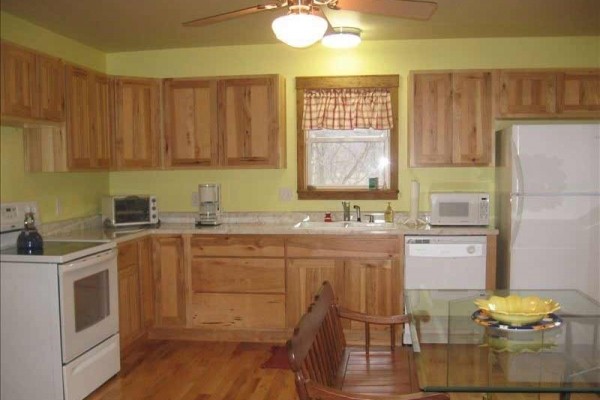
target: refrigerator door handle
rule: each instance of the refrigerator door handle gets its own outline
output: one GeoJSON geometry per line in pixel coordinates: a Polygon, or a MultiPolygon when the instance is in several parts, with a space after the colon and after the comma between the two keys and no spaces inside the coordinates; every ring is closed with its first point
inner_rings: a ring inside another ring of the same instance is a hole
{"type": "Polygon", "coordinates": [[[512,208],[516,210],[516,214],[513,218],[512,216],[513,222],[511,225],[511,241],[510,245],[511,249],[514,245],[518,234],[519,233],[523,210],[523,204],[525,199],[524,196],[521,200],[521,195],[517,193],[511,195],[511,203],[515,203],[512,208]]]}
{"type": "Polygon", "coordinates": [[[512,147],[512,161],[516,171],[516,184],[515,193],[519,194],[523,193],[524,182],[524,178],[522,166],[520,158],[517,147],[514,141],[511,143],[512,147]]]}

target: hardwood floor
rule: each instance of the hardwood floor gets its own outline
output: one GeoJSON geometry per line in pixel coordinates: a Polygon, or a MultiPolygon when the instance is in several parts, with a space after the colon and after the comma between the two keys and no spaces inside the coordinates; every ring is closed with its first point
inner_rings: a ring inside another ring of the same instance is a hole
{"type": "Polygon", "coordinates": [[[259,366],[271,356],[269,344],[221,342],[175,341],[150,341],[127,356],[122,365],[122,371],[89,396],[85,400],[136,400],[140,399],[177,400],[297,400],[293,376],[289,369],[264,369],[259,366]]]}
{"type": "MultiPolygon", "coordinates": [[[[90,395],[85,400],[297,400],[293,376],[289,369],[264,369],[260,367],[271,355],[269,344],[230,342],[169,341],[156,341],[150,340],[128,355],[123,363],[121,372],[90,395]]],[[[558,400],[558,394],[495,394],[486,398],[478,393],[451,393],[451,400],[558,400]]],[[[571,400],[597,400],[599,396],[592,394],[577,394],[571,396],[571,400]]],[[[356,383],[348,382],[351,387],[356,383]]],[[[352,389],[361,390],[357,387],[352,389]]]]}

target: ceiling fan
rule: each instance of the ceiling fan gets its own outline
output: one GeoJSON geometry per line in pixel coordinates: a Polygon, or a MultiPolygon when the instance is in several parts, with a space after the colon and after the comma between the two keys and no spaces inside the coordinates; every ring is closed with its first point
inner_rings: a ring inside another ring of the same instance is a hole
{"type": "Polygon", "coordinates": [[[322,9],[325,7],[331,10],[343,10],[401,18],[428,20],[436,10],[437,3],[430,1],[406,0],[274,0],[274,1],[224,13],[192,20],[184,23],[184,27],[200,27],[259,12],[283,9],[288,8],[287,16],[275,19],[272,26],[276,36],[281,40],[294,47],[306,47],[321,39],[326,32],[340,34],[344,28],[333,28],[327,19],[322,9]],[[295,39],[289,42],[288,37],[295,39]]]}

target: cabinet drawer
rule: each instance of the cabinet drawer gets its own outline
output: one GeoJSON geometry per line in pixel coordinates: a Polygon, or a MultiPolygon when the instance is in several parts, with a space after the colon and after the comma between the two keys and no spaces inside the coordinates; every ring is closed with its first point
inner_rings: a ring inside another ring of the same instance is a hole
{"type": "Polygon", "coordinates": [[[257,294],[222,294],[204,293],[202,294],[193,294],[191,308],[192,326],[197,327],[224,328],[242,328],[275,329],[285,328],[285,295],[257,294]]]}
{"type": "Polygon", "coordinates": [[[137,265],[139,260],[138,253],[138,246],[137,241],[132,241],[118,245],[118,266],[120,270],[127,268],[133,265],[137,265]]]}
{"type": "Polygon", "coordinates": [[[283,239],[266,236],[246,236],[217,236],[213,237],[199,236],[193,237],[191,241],[191,249],[193,257],[204,256],[247,257],[284,257],[284,244],[283,239]]]}
{"type": "Polygon", "coordinates": [[[249,293],[285,293],[285,268],[283,259],[236,258],[197,258],[192,261],[192,291],[197,292],[226,292],[249,293]]]}
{"type": "Polygon", "coordinates": [[[341,238],[338,236],[316,236],[314,237],[301,237],[291,238],[286,241],[287,251],[287,257],[320,257],[343,258],[390,258],[399,257],[400,253],[400,240],[396,238],[383,239],[379,238],[375,239],[371,237],[341,238]]]}

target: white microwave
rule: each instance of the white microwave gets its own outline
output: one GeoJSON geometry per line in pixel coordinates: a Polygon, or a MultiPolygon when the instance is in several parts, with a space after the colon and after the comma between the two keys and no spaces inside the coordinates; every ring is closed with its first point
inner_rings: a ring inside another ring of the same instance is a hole
{"type": "Polygon", "coordinates": [[[158,212],[158,206],[156,197],[147,195],[122,195],[120,196],[104,196],[102,199],[102,219],[105,226],[110,227],[121,227],[155,224],[159,223],[158,212]]]}
{"type": "Polygon", "coordinates": [[[489,224],[489,202],[490,198],[489,193],[476,192],[438,192],[430,194],[431,215],[430,220],[430,225],[453,226],[484,226],[489,224]]]}

